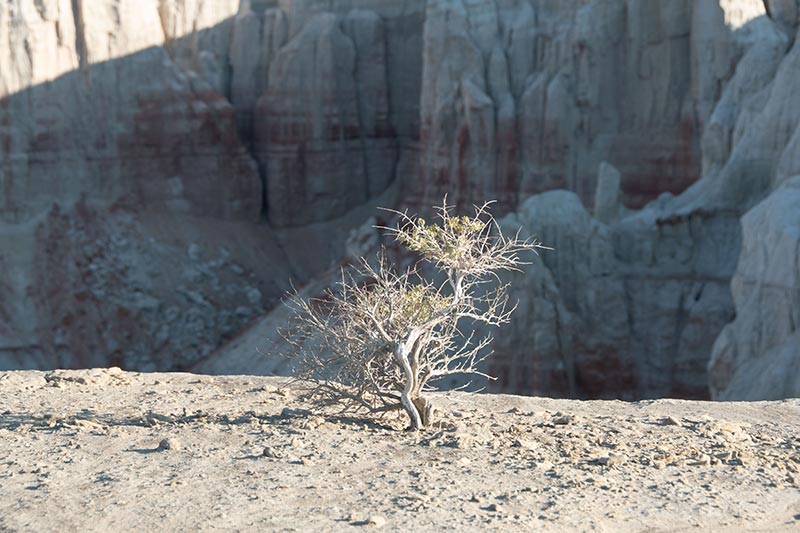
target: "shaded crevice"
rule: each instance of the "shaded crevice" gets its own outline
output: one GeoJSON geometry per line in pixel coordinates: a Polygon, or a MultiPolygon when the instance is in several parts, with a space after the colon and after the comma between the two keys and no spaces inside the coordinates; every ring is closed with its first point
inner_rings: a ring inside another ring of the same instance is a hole
{"type": "Polygon", "coordinates": [[[264,12],[269,8],[276,7],[276,2],[272,0],[250,0],[250,8],[255,14],[259,16],[263,16],[264,12]]]}
{"type": "Polygon", "coordinates": [[[25,54],[25,55],[26,56],[29,66],[30,64],[32,69],[34,64],[33,57],[33,56],[29,40],[25,39],[23,42],[23,46],[25,54]]]}
{"type": "Polygon", "coordinates": [[[163,39],[165,43],[167,43],[169,34],[168,30],[167,21],[167,7],[164,1],[165,0],[161,0],[158,5],[157,10],[158,15],[163,34],[163,39]]]}
{"type": "Polygon", "coordinates": [[[79,65],[81,69],[86,68],[88,64],[87,48],[86,43],[85,28],[83,19],[82,8],[83,0],[71,0],[73,18],[75,27],[75,46],[79,61],[79,65]]]}
{"type": "Polygon", "coordinates": [[[261,185],[261,199],[260,220],[265,223],[269,223],[268,185],[267,172],[266,164],[259,160],[256,156],[251,146],[247,143],[243,143],[249,154],[255,161],[258,174],[261,185]]]}
{"type": "Polygon", "coordinates": [[[676,382],[676,370],[675,365],[679,355],[681,342],[691,310],[687,306],[687,294],[681,291],[677,307],[677,312],[671,345],[669,349],[669,359],[670,363],[669,374],[669,385],[668,390],[663,391],[661,395],[663,397],[669,395],[676,382]]]}
{"type": "Polygon", "coordinates": [[[557,350],[561,357],[564,368],[567,378],[570,397],[577,397],[577,386],[576,369],[574,355],[571,351],[566,350],[565,343],[563,339],[564,325],[561,319],[561,315],[557,303],[553,305],[555,315],[556,329],[557,350]]]}
{"type": "Polygon", "coordinates": [[[340,27],[340,31],[345,36],[352,47],[354,60],[352,70],[349,74],[353,80],[355,91],[356,103],[355,110],[358,123],[360,155],[360,163],[363,180],[361,185],[363,189],[365,199],[369,199],[372,195],[367,157],[367,142],[365,130],[365,119],[363,107],[363,99],[366,96],[362,94],[361,77],[361,71],[363,58],[353,36],[348,33],[345,28],[340,27]]]}
{"type": "Polygon", "coordinates": [[[45,3],[44,5],[44,0],[34,0],[34,4],[37,11],[42,19],[45,20],[47,19],[47,9],[45,3]]]}
{"type": "MultiPolygon", "coordinates": [[[[263,157],[259,157],[259,147],[256,139],[254,127],[246,128],[239,127],[237,123],[237,132],[240,144],[254,163],[261,187],[260,209],[260,213],[259,217],[262,222],[269,222],[268,193],[268,174],[266,161],[263,157]]],[[[232,97],[229,90],[228,94],[222,95],[237,113],[240,111],[232,101],[232,97]]],[[[230,65],[228,69],[233,69],[230,65]]]]}
{"type": "MultiPolygon", "coordinates": [[[[268,176],[267,163],[263,148],[259,143],[256,125],[256,119],[258,103],[267,91],[269,65],[275,53],[285,42],[281,42],[275,49],[270,48],[270,55],[261,58],[262,62],[266,61],[266,66],[259,65],[256,69],[256,76],[260,76],[260,83],[257,83],[255,100],[251,105],[246,102],[235,102],[234,89],[235,66],[230,55],[228,55],[224,81],[223,95],[234,109],[237,117],[236,129],[242,146],[254,162],[261,185],[261,199],[260,220],[265,223],[269,223],[268,182],[268,176]]],[[[267,39],[273,40],[272,27],[268,27],[267,10],[278,7],[273,0],[251,0],[247,3],[241,2],[238,17],[246,13],[245,6],[258,18],[258,41],[255,46],[259,54],[263,54],[263,49],[267,39]]],[[[234,34],[237,30],[235,24],[230,38],[234,39],[234,34]]]]}
{"type": "MultiPolygon", "coordinates": [[[[382,43],[385,53],[384,76],[386,83],[386,121],[391,126],[395,133],[394,155],[390,169],[390,176],[384,189],[384,191],[393,185],[398,176],[398,170],[402,149],[403,149],[400,137],[403,134],[398,134],[398,129],[393,119],[397,110],[395,108],[395,97],[393,84],[390,82],[393,78],[391,70],[392,63],[390,57],[391,53],[391,48],[389,40],[389,29],[387,28],[383,33],[383,38],[382,43]]],[[[422,62],[420,57],[420,66],[422,62]]]]}

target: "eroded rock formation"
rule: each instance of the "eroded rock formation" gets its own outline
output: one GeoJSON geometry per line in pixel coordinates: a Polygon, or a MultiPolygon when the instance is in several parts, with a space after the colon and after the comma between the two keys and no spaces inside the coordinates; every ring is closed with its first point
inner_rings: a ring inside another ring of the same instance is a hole
{"type": "MultiPolygon", "coordinates": [[[[42,367],[95,365],[110,361],[133,368],[189,368],[279,300],[291,277],[303,283],[344,257],[347,234],[374,213],[362,206],[380,197],[417,210],[438,203],[445,192],[458,207],[495,198],[508,226],[521,225],[555,247],[514,283],[521,305],[515,321],[499,341],[490,369],[502,377],[498,390],[558,395],[642,397],[707,395],[707,366],[717,335],[734,316],[741,322],[747,297],[730,278],[768,279],[774,269],[794,272],[781,255],[747,270],[748,224],[756,224],[759,202],[794,206],[789,178],[800,173],[798,0],[428,0],[353,0],[326,3],[307,0],[117,0],[11,0],[0,9],[0,366],[42,367]],[[741,215],[753,208],[744,221],[745,243],[740,256],[741,215]]],[[[715,344],[711,391],[723,398],[758,394],[736,383],[753,361],[791,360],[792,329],[745,349],[729,332],[747,329],[731,325],[715,344]]],[[[224,350],[210,356],[207,369],[248,371],[241,353],[226,367],[224,350]]],[[[257,328],[277,326],[267,317],[257,328]]]]}
{"type": "Polygon", "coordinates": [[[699,176],[698,153],[691,140],[700,130],[692,105],[692,1],[623,2],[453,2],[444,0],[429,2],[426,17],[423,81],[421,103],[421,163],[418,188],[426,204],[447,191],[468,203],[493,196],[512,203],[525,195],[557,187],[575,190],[585,201],[593,197],[597,165],[605,159],[622,171],[625,200],[637,207],[664,191],[679,192],[699,176]]]}
{"type": "Polygon", "coordinates": [[[112,362],[134,368],[184,368],[278,301],[290,275],[287,261],[270,229],[260,226],[262,188],[256,164],[237,133],[236,110],[224,94],[232,20],[239,1],[201,2],[187,0],[95,2],[18,0],[0,6],[0,200],[1,296],[0,366],[33,367],[104,365],[112,362]]]}
{"type": "MultiPolygon", "coordinates": [[[[553,241],[558,252],[542,255],[546,274],[531,272],[515,282],[523,284],[520,293],[541,295],[527,298],[514,324],[515,334],[501,337],[494,372],[507,379],[499,390],[539,389],[546,394],[637,396],[703,396],[707,382],[702,368],[711,352],[711,395],[726,399],[777,398],[798,395],[794,369],[798,364],[795,320],[798,283],[793,224],[800,207],[790,176],[796,174],[797,135],[800,126],[797,67],[800,50],[771,19],[760,16],[728,35],[725,40],[738,51],[706,115],[701,141],[703,178],[676,197],[666,193],[640,211],[613,216],[615,169],[601,164],[594,220],[590,219],[577,198],[566,193],[548,193],[526,200],[512,222],[553,241]],[[776,302],[765,295],[770,289],[783,294],[776,302]],[[728,283],[733,275],[733,300],[728,283]],[[780,283],[771,282],[779,272],[780,283]]],[[[719,5],[696,3],[695,9],[713,8],[711,13],[694,12],[696,17],[720,16],[719,5]]]]}
{"type": "Polygon", "coordinates": [[[732,281],[732,290],[737,312],[735,320],[724,328],[715,344],[709,367],[711,391],[715,398],[731,400],[775,399],[800,396],[800,175],[784,182],[766,199],[751,210],[742,218],[743,244],[736,271],[732,281]]]}

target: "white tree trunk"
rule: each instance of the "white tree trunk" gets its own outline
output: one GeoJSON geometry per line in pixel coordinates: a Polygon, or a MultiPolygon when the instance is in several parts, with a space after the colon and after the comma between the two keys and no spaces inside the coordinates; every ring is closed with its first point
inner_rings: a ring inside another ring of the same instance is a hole
{"type": "Polygon", "coordinates": [[[406,377],[404,389],[401,395],[401,402],[405,409],[411,421],[411,430],[417,430],[423,428],[423,423],[420,414],[410,396],[415,389],[416,378],[409,362],[408,351],[403,344],[398,344],[394,350],[394,356],[397,362],[402,367],[406,377]]]}

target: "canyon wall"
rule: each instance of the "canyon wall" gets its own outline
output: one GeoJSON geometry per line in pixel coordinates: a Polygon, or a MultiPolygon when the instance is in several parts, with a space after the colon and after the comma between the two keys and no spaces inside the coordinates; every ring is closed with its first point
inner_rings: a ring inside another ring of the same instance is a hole
{"type": "Polygon", "coordinates": [[[0,5],[0,277],[0,366],[33,367],[119,365],[143,369],[184,368],[237,332],[281,297],[291,271],[278,241],[267,226],[260,226],[263,189],[256,164],[238,135],[235,109],[226,97],[229,45],[239,1],[205,2],[192,0],[88,2],[77,0],[19,0],[0,5]]]}
{"type": "Polygon", "coordinates": [[[796,36],[800,11],[797,0],[339,0],[228,0],[210,3],[197,0],[11,0],[0,9],[0,367],[41,367],[115,364],[140,369],[204,369],[219,372],[277,371],[281,364],[230,352],[228,341],[269,309],[280,308],[255,323],[248,334],[269,337],[286,315],[278,303],[290,280],[315,286],[343,259],[349,231],[365,222],[378,204],[423,210],[447,197],[459,208],[494,198],[507,228],[522,227],[555,248],[512,282],[520,306],[514,321],[498,340],[487,370],[498,376],[497,391],[584,397],[708,397],[736,398],[752,392],[739,382],[797,360],[794,319],[749,341],[747,333],[799,304],[766,305],[761,295],[778,270],[784,293],[798,294],[797,266],[786,255],[750,260],[763,227],[778,247],[796,220],[769,220],[773,204],[800,211],[789,179],[800,172],[800,93],[796,36]]]}

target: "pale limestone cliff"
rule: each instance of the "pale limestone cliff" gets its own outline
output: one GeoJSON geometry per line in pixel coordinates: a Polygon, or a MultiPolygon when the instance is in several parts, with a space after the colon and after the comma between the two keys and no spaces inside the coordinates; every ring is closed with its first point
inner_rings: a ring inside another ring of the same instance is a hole
{"type": "Polygon", "coordinates": [[[138,368],[183,368],[236,332],[278,299],[287,285],[290,270],[275,237],[267,228],[255,226],[261,215],[261,184],[256,164],[237,134],[235,109],[224,95],[230,36],[238,1],[217,2],[136,0],[108,2],[17,0],[0,5],[0,246],[3,251],[0,261],[0,366],[41,368],[106,364],[110,362],[138,368]]]}
{"type": "Polygon", "coordinates": [[[786,181],[767,198],[752,209],[742,219],[742,249],[732,283],[732,288],[736,309],[736,319],[724,328],[715,344],[709,366],[711,391],[714,398],[731,400],[774,399],[800,396],[800,175],[786,181]]]}

